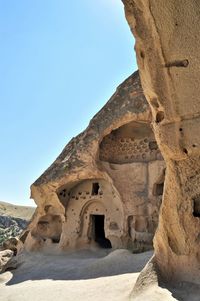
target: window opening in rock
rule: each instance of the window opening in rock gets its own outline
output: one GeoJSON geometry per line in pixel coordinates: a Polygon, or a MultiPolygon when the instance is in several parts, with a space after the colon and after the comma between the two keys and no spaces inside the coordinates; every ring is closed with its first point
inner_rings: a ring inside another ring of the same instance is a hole
{"type": "Polygon", "coordinates": [[[105,216],[103,215],[92,215],[92,224],[94,236],[94,240],[98,243],[100,247],[105,248],[112,248],[112,246],[110,240],[105,237],[105,233],[104,224],[105,216]]]}
{"type": "Polygon", "coordinates": [[[59,243],[60,241],[60,237],[55,237],[57,238],[52,238],[52,243],[59,243]]]}
{"type": "Polygon", "coordinates": [[[97,183],[93,183],[92,186],[92,193],[90,194],[94,195],[98,195],[100,186],[99,187],[99,183],[95,182],[97,183]]]}
{"type": "Polygon", "coordinates": [[[199,217],[200,219],[200,196],[193,198],[193,216],[195,217],[199,217]]]}
{"type": "Polygon", "coordinates": [[[159,123],[164,119],[164,112],[163,111],[159,111],[156,115],[156,122],[159,123]]]}
{"type": "Polygon", "coordinates": [[[156,141],[150,141],[149,144],[149,149],[152,150],[157,150],[158,149],[158,145],[157,145],[156,141]]]}
{"type": "Polygon", "coordinates": [[[188,154],[188,152],[186,148],[183,148],[183,152],[186,154],[188,154]]]}
{"type": "Polygon", "coordinates": [[[164,184],[165,183],[156,183],[158,184],[154,184],[153,195],[157,196],[161,196],[163,194],[164,184]]]}

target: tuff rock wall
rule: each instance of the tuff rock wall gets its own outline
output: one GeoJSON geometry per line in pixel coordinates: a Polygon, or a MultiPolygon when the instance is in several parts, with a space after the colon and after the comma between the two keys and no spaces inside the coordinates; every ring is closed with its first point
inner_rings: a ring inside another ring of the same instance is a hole
{"type": "Polygon", "coordinates": [[[35,214],[25,234],[25,249],[30,250],[43,250],[60,252],[71,249],[96,247],[96,242],[103,239],[107,245],[108,239],[113,248],[129,248],[137,252],[152,248],[152,241],[158,222],[158,214],[163,191],[165,164],[159,150],[150,124],[152,118],[149,107],[142,90],[138,72],[136,72],[122,83],[108,102],[94,117],[86,130],[70,141],[59,156],[31,187],[31,195],[37,205],[35,214]],[[104,227],[105,237],[97,237],[98,222],[101,215],[104,219],[104,227]]]}
{"type": "Polygon", "coordinates": [[[151,108],[153,119],[153,128],[157,142],[167,165],[165,187],[157,232],[154,240],[155,254],[155,260],[162,275],[170,279],[182,279],[199,283],[200,247],[200,170],[200,103],[199,99],[200,91],[200,70],[199,66],[200,56],[199,48],[200,44],[200,2],[195,0],[167,0],[124,0],[126,18],[135,37],[136,41],[135,47],[144,93],[151,108]]]}

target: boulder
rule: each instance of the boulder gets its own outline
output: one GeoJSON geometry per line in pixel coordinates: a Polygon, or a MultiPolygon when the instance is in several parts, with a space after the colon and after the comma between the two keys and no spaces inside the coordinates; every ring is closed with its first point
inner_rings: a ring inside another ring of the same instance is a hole
{"type": "Polygon", "coordinates": [[[13,251],[14,255],[18,254],[17,253],[17,247],[19,243],[19,239],[16,237],[12,237],[10,238],[5,241],[4,241],[2,246],[4,250],[9,250],[13,251]]]}
{"type": "Polygon", "coordinates": [[[13,258],[14,254],[15,253],[11,250],[7,250],[9,249],[2,251],[0,251],[0,273],[2,273],[7,270],[10,269],[15,269],[17,266],[17,260],[13,258]]]}

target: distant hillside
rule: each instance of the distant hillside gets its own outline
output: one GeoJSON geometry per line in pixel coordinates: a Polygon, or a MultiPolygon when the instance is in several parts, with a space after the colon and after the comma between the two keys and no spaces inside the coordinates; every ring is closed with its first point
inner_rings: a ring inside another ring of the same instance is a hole
{"type": "Polygon", "coordinates": [[[0,215],[5,216],[11,216],[17,218],[25,219],[26,220],[30,220],[35,210],[35,208],[34,207],[26,206],[22,206],[11,204],[6,202],[0,201],[0,215]]]}
{"type": "Polygon", "coordinates": [[[35,208],[34,207],[24,206],[20,206],[0,201],[0,246],[7,239],[11,237],[15,237],[19,235],[25,229],[35,210],[35,208]]]}

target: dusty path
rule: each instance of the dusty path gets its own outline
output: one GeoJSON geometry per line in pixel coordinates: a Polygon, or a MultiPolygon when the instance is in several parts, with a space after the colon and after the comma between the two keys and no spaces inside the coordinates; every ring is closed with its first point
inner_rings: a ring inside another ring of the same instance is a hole
{"type": "Polygon", "coordinates": [[[117,250],[107,254],[105,250],[95,251],[82,251],[66,255],[44,255],[36,254],[26,255],[21,266],[16,270],[10,271],[0,275],[0,301],[47,301],[59,301],[64,300],[68,301],[93,300],[127,300],[134,283],[139,272],[151,256],[152,252],[148,252],[141,254],[132,254],[125,250],[117,250]]]}
{"type": "MultiPolygon", "coordinates": [[[[139,254],[132,254],[126,250],[116,250],[110,253],[105,250],[89,251],[85,250],[65,255],[31,254],[27,254],[22,257],[22,264],[15,270],[6,272],[0,276],[0,301],[83,301],[126,301],[130,300],[130,293],[132,290],[138,274],[152,255],[152,251],[139,254]]],[[[175,300],[169,291],[159,288],[152,288],[151,296],[145,294],[144,296],[138,298],[139,301],[146,301],[175,300]]]]}

